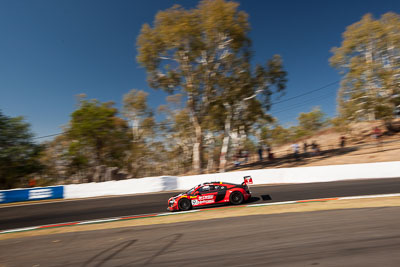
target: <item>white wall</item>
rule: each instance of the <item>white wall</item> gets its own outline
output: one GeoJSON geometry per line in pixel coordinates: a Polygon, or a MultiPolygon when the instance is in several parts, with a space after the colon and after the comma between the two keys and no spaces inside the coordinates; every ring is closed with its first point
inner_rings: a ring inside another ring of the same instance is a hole
{"type": "Polygon", "coordinates": [[[161,176],[163,177],[151,177],[147,178],[133,179],[117,181],[111,181],[96,183],[76,184],[68,185],[64,186],[64,198],[78,198],[93,197],[111,195],[122,195],[127,194],[146,193],[175,190],[177,189],[177,177],[161,176]]]}
{"type": "Polygon", "coordinates": [[[254,185],[268,184],[326,182],[355,179],[390,178],[400,177],[400,161],[390,162],[339,165],[308,167],[287,168],[252,170],[200,175],[187,176],[181,177],[165,176],[104,182],[100,183],[93,183],[70,185],[64,186],[64,198],[77,198],[92,197],[110,195],[118,195],[176,190],[186,190],[196,185],[204,182],[219,181],[238,183],[242,183],[244,176],[250,175],[253,179],[254,185]]]}

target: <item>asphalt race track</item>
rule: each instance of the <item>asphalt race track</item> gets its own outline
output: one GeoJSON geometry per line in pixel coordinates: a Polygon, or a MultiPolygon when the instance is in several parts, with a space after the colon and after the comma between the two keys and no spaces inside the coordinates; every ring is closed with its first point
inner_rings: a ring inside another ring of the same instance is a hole
{"type": "MultiPolygon", "coordinates": [[[[12,229],[33,226],[78,221],[122,216],[153,213],[166,212],[167,202],[168,198],[177,193],[169,192],[144,195],[136,195],[66,201],[17,206],[5,207],[0,206],[0,230],[12,229]]],[[[250,187],[254,198],[252,203],[271,202],[308,199],[363,195],[398,193],[400,192],[400,178],[392,179],[355,180],[349,181],[322,183],[299,184],[272,186],[260,186],[250,187]]]]}
{"type": "Polygon", "coordinates": [[[80,266],[84,267],[99,266],[277,266],[281,267],[304,266],[400,266],[400,230],[398,222],[400,221],[400,207],[387,207],[385,208],[376,208],[354,209],[239,217],[159,225],[132,227],[19,238],[0,241],[0,266],[80,266]]]}

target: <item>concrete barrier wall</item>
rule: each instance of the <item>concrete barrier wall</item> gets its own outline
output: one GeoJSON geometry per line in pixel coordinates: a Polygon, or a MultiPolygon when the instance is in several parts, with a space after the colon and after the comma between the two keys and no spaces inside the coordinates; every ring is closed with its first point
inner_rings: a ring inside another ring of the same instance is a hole
{"type": "Polygon", "coordinates": [[[339,165],[307,167],[269,169],[254,170],[198,175],[180,177],[170,176],[165,176],[96,183],[77,184],[62,186],[57,186],[41,188],[0,190],[0,203],[5,203],[56,198],[82,198],[103,196],[122,195],[178,190],[187,190],[196,185],[204,182],[219,181],[229,182],[238,184],[243,182],[243,177],[250,175],[253,179],[254,185],[269,184],[301,183],[324,182],[357,179],[388,178],[400,177],[400,161],[391,162],[339,165]]]}
{"type": "Polygon", "coordinates": [[[200,183],[214,181],[220,181],[236,183],[243,183],[243,177],[248,175],[252,176],[255,185],[268,184],[302,183],[323,182],[357,179],[388,178],[400,177],[400,161],[391,162],[356,164],[307,167],[268,169],[242,171],[200,175],[186,176],[182,177],[166,176],[134,179],[96,183],[69,185],[64,186],[64,198],[80,198],[110,195],[118,195],[142,193],[176,190],[186,190],[200,183]]]}
{"type": "Polygon", "coordinates": [[[64,197],[64,186],[52,186],[50,187],[40,187],[24,189],[0,190],[0,204],[7,203],[26,201],[30,201],[50,199],[59,199],[64,197]]]}
{"type": "Polygon", "coordinates": [[[357,179],[390,178],[400,177],[400,161],[391,162],[339,165],[289,168],[269,169],[242,171],[204,175],[188,176],[178,178],[178,189],[182,190],[203,182],[210,181],[223,181],[237,183],[243,182],[243,177],[247,175],[251,176],[255,185],[266,184],[302,183],[323,182],[357,179]]]}
{"type": "Polygon", "coordinates": [[[154,177],[134,179],[125,180],[117,181],[112,181],[96,183],[76,184],[68,185],[64,186],[64,198],[79,198],[94,197],[110,195],[123,195],[127,194],[148,193],[155,192],[176,190],[178,186],[177,185],[177,177],[169,176],[162,176],[160,177],[154,177]]]}

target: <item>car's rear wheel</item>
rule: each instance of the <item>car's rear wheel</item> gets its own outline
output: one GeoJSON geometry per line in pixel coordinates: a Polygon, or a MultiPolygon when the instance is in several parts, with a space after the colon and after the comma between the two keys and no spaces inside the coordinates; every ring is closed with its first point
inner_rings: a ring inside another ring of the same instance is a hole
{"type": "Polygon", "coordinates": [[[243,203],[244,198],[241,192],[235,191],[233,192],[232,192],[229,199],[230,199],[230,203],[234,205],[238,205],[243,203]]]}
{"type": "Polygon", "coordinates": [[[184,211],[190,210],[192,208],[191,204],[189,200],[185,198],[181,199],[178,203],[179,210],[184,211]]]}

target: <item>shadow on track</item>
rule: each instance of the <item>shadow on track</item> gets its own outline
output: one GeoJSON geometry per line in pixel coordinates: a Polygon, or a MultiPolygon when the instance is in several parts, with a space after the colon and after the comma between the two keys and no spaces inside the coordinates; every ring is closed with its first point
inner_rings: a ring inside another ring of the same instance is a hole
{"type": "Polygon", "coordinates": [[[126,249],[136,242],[138,240],[132,240],[130,241],[125,241],[114,246],[110,248],[107,248],[101,251],[86,262],[82,265],[82,267],[86,267],[97,259],[104,255],[106,255],[110,253],[112,253],[97,264],[93,266],[101,266],[112,258],[126,249]]]}
{"type": "Polygon", "coordinates": [[[261,199],[259,197],[255,197],[253,196],[249,198],[244,204],[250,204],[258,201],[261,199]]]}

